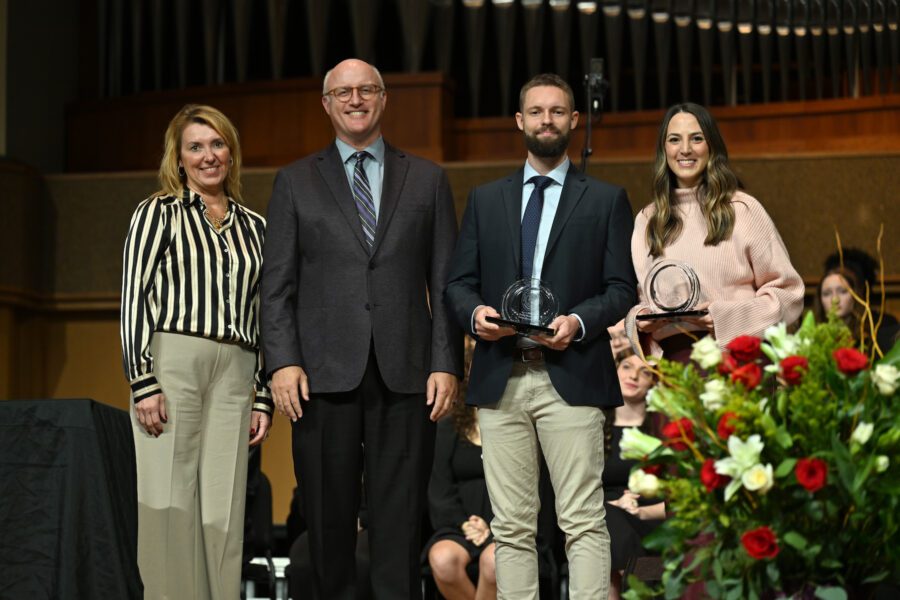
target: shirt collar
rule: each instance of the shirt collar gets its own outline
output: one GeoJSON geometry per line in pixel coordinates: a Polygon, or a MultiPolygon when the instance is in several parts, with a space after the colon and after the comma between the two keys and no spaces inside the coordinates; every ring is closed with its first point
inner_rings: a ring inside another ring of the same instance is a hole
{"type": "MultiPolygon", "coordinates": [[[[569,169],[570,161],[567,157],[564,161],[546,175],[552,179],[556,184],[563,185],[569,169]]],[[[526,161],[524,169],[524,177],[523,181],[526,183],[532,178],[530,177],[541,175],[526,161]]]]}
{"type": "MultiPolygon", "coordinates": [[[[187,207],[192,205],[200,207],[205,206],[201,196],[184,185],[181,200],[183,205],[187,207]]],[[[226,222],[230,224],[231,216],[232,214],[239,215],[243,215],[243,207],[231,198],[227,197],[228,206],[226,212],[226,222]]]]}
{"type": "MultiPolygon", "coordinates": [[[[385,144],[382,136],[379,136],[371,145],[363,149],[371,155],[378,164],[383,164],[385,155],[385,144]]],[[[335,142],[341,157],[343,163],[347,163],[358,150],[336,137],[335,142]]]]}

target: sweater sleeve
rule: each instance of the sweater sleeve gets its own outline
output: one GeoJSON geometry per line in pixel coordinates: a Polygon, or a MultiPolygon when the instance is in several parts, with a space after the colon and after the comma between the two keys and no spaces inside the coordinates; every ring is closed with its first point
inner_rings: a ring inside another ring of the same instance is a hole
{"type": "Polygon", "coordinates": [[[772,220],[763,208],[755,199],[742,193],[741,202],[736,202],[736,218],[733,239],[745,245],[744,252],[752,270],[754,295],[737,299],[725,299],[712,302],[709,307],[718,344],[722,347],[739,335],[761,336],[767,328],[782,321],[789,324],[799,318],[803,305],[804,285],[802,279],[792,265],[787,249],[772,220]]]}

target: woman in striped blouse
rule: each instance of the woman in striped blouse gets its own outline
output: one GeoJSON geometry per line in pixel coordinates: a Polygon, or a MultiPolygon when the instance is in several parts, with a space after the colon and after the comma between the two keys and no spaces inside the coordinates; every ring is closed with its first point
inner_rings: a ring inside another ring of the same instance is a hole
{"type": "MultiPolygon", "coordinates": [[[[648,273],[659,261],[673,259],[687,264],[696,272],[701,288],[698,309],[707,309],[706,315],[679,320],[637,321],[637,328],[650,337],[649,349],[670,359],[685,361],[689,357],[693,340],[699,335],[712,334],[721,347],[741,334],[760,336],[766,328],[779,322],[791,323],[799,317],[803,304],[804,284],[791,263],[787,250],[772,220],[758,201],[739,188],[739,181],[729,164],[726,146],[714,118],[704,107],[689,102],[670,107],[661,125],[657,141],[652,203],[637,213],[632,241],[632,256],[639,285],[643,284],[648,273]]],[[[626,328],[633,331],[635,314],[650,311],[647,303],[633,308],[626,320],[626,328]]],[[[641,300],[646,303],[648,290],[639,289],[641,300]]]]}
{"type": "Polygon", "coordinates": [[[138,477],[138,560],[147,598],[239,598],[248,445],[259,444],[267,437],[273,406],[260,360],[258,333],[258,297],[265,219],[241,205],[240,152],[237,130],[221,112],[209,106],[187,105],[177,113],[168,126],[159,174],[160,191],[139,204],[132,218],[125,245],[121,313],[121,333],[125,370],[131,386],[133,405],[132,417],[138,477]]]}

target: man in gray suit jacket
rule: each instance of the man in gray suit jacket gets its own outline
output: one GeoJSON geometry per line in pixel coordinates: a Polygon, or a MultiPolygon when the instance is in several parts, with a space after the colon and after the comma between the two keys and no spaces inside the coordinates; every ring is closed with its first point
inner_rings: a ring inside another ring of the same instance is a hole
{"type": "Polygon", "coordinates": [[[471,191],[451,269],[446,297],[459,323],[477,340],[467,393],[467,402],[479,406],[485,475],[494,514],[491,526],[496,545],[496,577],[500,597],[538,600],[536,539],[539,450],[544,452],[556,497],[558,522],[566,537],[572,599],[606,599],[610,572],[609,539],[605,524],[601,475],[603,467],[603,409],[623,404],[606,328],[621,319],[636,300],[636,283],[629,249],[634,220],[625,190],[585,176],[571,165],[566,154],[570,134],[578,119],[571,88],[558,75],[538,75],[523,86],[516,120],[525,137],[528,154],[525,166],[508,177],[478,187],[471,191]],[[558,297],[560,314],[549,324],[556,334],[516,338],[515,330],[486,320],[498,316],[505,288],[520,278],[539,278],[558,297]]]}
{"type": "Polygon", "coordinates": [[[435,164],[404,153],[384,142],[379,125],[387,100],[382,78],[375,67],[355,59],[343,61],[325,75],[322,102],[337,135],[334,144],[278,171],[270,201],[261,288],[261,329],[264,357],[277,410],[291,419],[295,475],[302,490],[317,592],[323,600],[355,598],[355,551],[361,480],[363,473],[368,507],[372,586],[376,598],[412,598],[420,593],[419,575],[420,529],[434,444],[434,422],[450,409],[462,371],[461,337],[444,306],[443,291],[458,228],[447,175],[435,164]]]}

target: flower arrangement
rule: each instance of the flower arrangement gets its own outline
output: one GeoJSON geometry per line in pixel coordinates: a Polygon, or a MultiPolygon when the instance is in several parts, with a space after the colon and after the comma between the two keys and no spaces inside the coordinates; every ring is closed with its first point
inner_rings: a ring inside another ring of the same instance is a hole
{"type": "Polygon", "coordinates": [[[650,393],[647,406],[669,418],[659,438],[627,429],[621,443],[622,457],[641,460],[631,476],[628,487],[645,496],[664,496],[670,516],[645,542],[646,547],[661,552],[665,567],[661,590],[653,590],[632,577],[626,597],[634,599],[660,594],[678,599],[689,585],[703,585],[708,597],[733,599],[787,597],[841,599],[877,582],[896,582],[900,573],[900,368],[900,344],[874,365],[866,355],[853,348],[850,333],[836,320],[817,325],[809,313],[796,334],[789,334],[783,324],[766,330],[763,339],[743,335],[731,342],[723,353],[710,337],[695,342],[689,366],[663,360],[659,366],[660,382],[650,393]]]}

